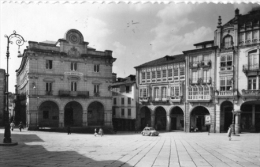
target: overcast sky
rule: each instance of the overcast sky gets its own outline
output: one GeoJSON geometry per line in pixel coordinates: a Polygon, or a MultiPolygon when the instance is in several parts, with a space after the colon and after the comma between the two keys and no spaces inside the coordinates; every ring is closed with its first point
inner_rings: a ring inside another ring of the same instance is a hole
{"type": "MultiPolygon", "coordinates": [[[[195,4],[173,4],[169,5],[159,4],[97,4],[92,4],[88,3],[82,4],[35,4],[1,3],[1,26],[0,39],[1,45],[0,52],[0,68],[6,69],[6,50],[7,42],[4,35],[10,35],[14,30],[23,36],[25,40],[41,42],[47,40],[56,41],[64,36],[65,32],[70,29],[77,29],[82,33],[86,42],[89,42],[89,46],[93,47],[100,51],[109,50],[113,50],[113,57],[118,58],[113,66],[113,71],[119,77],[125,77],[131,74],[135,74],[134,67],[146,62],[168,55],[182,54],[182,51],[195,48],[192,44],[208,40],[213,40],[213,34],[216,28],[218,20],[218,16],[222,16],[222,23],[225,23],[234,17],[234,9],[239,8],[242,14],[248,13],[256,4],[195,4]]],[[[17,58],[17,46],[13,44],[10,49],[10,66],[9,71],[10,75],[9,80],[9,91],[14,92],[14,86],[16,83],[16,75],[15,70],[19,68],[21,59],[17,58]]],[[[25,43],[21,50],[23,53],[23,49],[29,44],[25,43]]]]}

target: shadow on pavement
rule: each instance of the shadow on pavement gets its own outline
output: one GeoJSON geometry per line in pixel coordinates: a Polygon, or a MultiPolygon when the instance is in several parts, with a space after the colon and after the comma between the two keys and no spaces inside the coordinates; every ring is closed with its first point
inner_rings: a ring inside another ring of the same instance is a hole
{"type": "MultiPolygon", "coordinates": [[[[86,147],[86,155],[80,154],[75,151],[71,151],[73,148],[68,147],[64,148],[60,148],[56,146],[55,148],[51,147],[53,143],[47,143],[45,144],[43,140],[34,134],[12,134],[11,138],[15,141],[18,141],[18,145],[11,147],[0,147],[0,156],[1,154],[0,161],[1,167],[41,167],[45,166],[52,167],[108,167],[118,167],[116,166],[131,167],[128,164],[117,160],[102,160],[98,161],[88,157],[91,153],[96,151],[90,150],[88,152],[86,147]],[[43,146],[48,145],[48,150],[43,146]],[[48,151],[52,149],[55,151],[48,151]],[[41,142],[40,144],[36,142],[41,142]]],[[[4,134],[0,132],[0,140],[3,140],[4,134]]],[[[104,159],[107,157],[100,157],[100,159],[104,159]]]]}

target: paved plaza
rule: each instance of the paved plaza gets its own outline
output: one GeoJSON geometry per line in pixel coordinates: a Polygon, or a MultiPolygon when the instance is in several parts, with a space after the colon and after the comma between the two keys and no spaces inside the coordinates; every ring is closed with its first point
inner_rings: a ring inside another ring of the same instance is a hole
{"type": "MultiPolygon", "coordinates": [[[[18,146],[0,146],[0,167],[25,167],[23,166],[41,167],[45,166],[52,167],[105,167],[128,167],[132,166],[139,167],[200,167],[208,167],[212,166],[217,167],[260,167],[260,134],[256,133],[244,133],[239,136],[232,137],[232,141],[229,141],[227,135],[223,133],[219,134],[195,133],[173,132],[161,133],[159,137],[141,136],[140,134],[128,133],[121,133],[113,135],[106,135],[102,137],[89,134],[75,134],[68,135],[64,133],[48,132],[24,131],[20,132],[16,128],[12,134],[12,140],[18,142],[18,146]]],[[[4,130],[0,128],[0,139],[2,142],[4,130]]]]}

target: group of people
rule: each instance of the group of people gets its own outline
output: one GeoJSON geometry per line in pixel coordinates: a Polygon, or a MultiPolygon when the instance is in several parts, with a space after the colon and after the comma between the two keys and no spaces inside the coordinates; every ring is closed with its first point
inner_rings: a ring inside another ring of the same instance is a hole
{"type": "MultiPolygon", "coordinates": [[[[22,122],[20,122],[18,126],[18,127],[21,133],[22,128],[23,130],[24,128],[22,122]]],[[[10,127],[12,131],[14,130],[15,126],[14,122],[13,121],[10,123],[10,127]]]]}
{"type": "Polygon", "coordinates": [[[100,128],[97,134],[97,129],[95,127],[94,132],[94,136],[100,135],[102,137],[104,135],[103,130],[104,129],[100,128]]]}

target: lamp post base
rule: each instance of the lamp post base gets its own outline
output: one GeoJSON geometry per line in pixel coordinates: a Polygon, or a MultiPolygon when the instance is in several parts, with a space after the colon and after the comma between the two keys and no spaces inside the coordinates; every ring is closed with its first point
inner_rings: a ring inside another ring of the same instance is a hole
{"type": "Polygon", "coordinates": [[[13,142],[15,143],[0,143],[0,146],[13,146],[18,145],[18,142],[13,142]]]}

